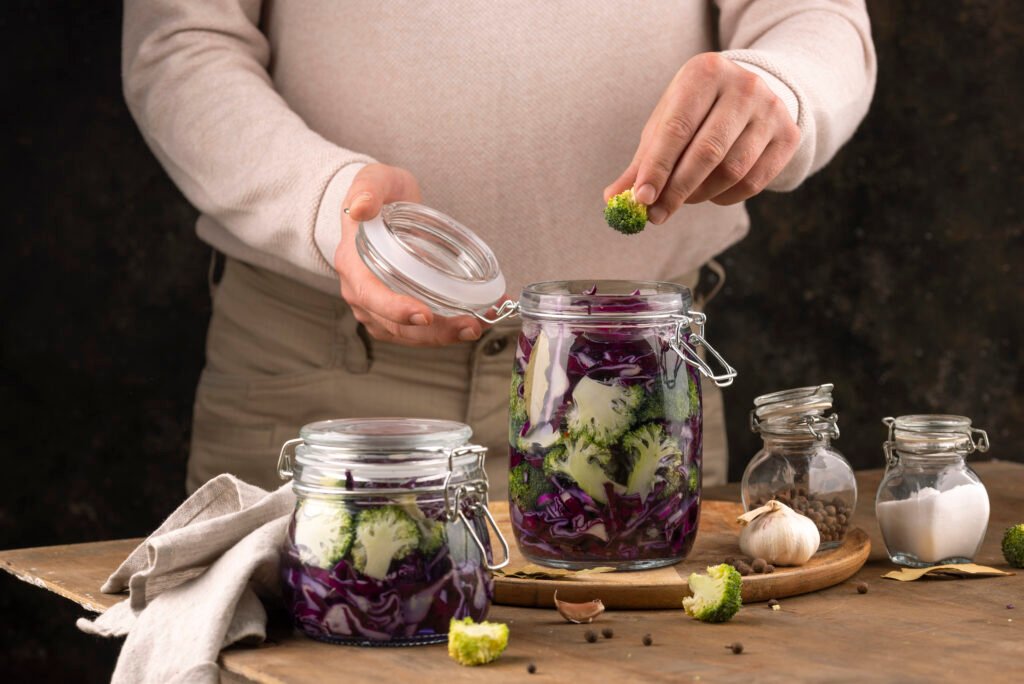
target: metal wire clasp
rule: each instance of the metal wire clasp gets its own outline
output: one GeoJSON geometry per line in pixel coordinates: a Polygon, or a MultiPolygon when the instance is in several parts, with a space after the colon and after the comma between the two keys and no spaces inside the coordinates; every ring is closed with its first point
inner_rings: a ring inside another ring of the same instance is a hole
{"type": "Polygon", "coordinates": [[[499,305],[490,307],[494,312],[494,318],[488,318],[484,315],[467,309],[471,314],[481,321],[490,325],[496,324],[519,313],[519,302],[511,300],[506,300],[499,305]]]}
{"type": "Polygon", "coordinates": [[[291,454],[294,453],[294,447],[304,442],[303,438],[294,438],[285,442],[280,450],[277,471],[281,480],[288,480],[293,477],[293,473],[291,461],[291,454]]]}
{"type": "Polygon", "coordinates": [[[444,484],[444,500],[446,520],[450,523],[460,520],[477,547],[488,570],[495,571],[505,567],[510,563],[509,545],[488,508],[481,500],[486,501],[488,485],[483,463],[487,448],[475,445],[449,449],[447,462],[448,468],[444,484]],[[476,513],[482,513],[502,548],[503,552],[503,560],[495,565],[487,558],[487,549],[462,509],[462,497],[468,495],[474,497],[469,507],[476,513]],[[453,487],[451,482],[454,471],[454,458],[471,454],[477,455],[477,465],[484,474],[484,479],[471,482],[463,482],[453,487]]]}
{"type": "Polygon", "coordinates": [[[669,342],[670,347],[689,365],[697,368],[701,374],[713,381],[719,387],[726,387],[732,384],[738,373],[704,337],[704,333],[707,316],[701,312],[688,311],[687,314],[674,317],[676,324],[673,338],[669,342]],[[716,375],[709,363],[698,355],[697,348],[704,346],[723,369],[723,373],[716,375]],[[690,330],[691,324],[696,324],[697,331],[690,330]],[[689,342],[684,336],[686,331],[689,331],[689,342]]]}

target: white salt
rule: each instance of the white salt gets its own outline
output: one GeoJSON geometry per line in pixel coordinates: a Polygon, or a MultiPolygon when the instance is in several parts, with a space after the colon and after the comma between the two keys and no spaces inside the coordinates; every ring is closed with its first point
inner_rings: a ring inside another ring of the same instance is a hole
{"type": "Polygon", "coordinates": [[[978,483],[960,485],[944,491],[929,487],[922,488],[903,500],[883,502],[876,505],[876,513],[890,556],[901,553],[914,556],[921,561],[931,563],[948,559],[961,558],[972,559],[986,531],[989,515],[989,500],[984,486],[978,483]]]}

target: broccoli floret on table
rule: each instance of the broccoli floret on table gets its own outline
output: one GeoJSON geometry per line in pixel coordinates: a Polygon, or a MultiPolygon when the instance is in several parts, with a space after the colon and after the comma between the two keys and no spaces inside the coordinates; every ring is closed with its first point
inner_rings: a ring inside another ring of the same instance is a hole
{"type": "Polygon", "coordinates": [[[454,619],[450,621],[448,637],[448,654],[459,664],[467,666],[482,665],[496,660],[506,648],[508,642],[509,630],[506,624],[483,621],[475,624],[469,616],[462,620],[454,619]]]}
{"type": "Polygon", "coordinates": [[[1005,560],[1012,566],[1018,568],[1024,568],[1024,523],[1020,523],[1007,529],[1004,534],[1002,541],[1002,550],[1005,560]]]}
{"type": "Polygon", "coordinates": [[[688,579],[688,585],[693,595],[683,599],[683,607],[687,615],[704,622],[724,622],[730,620],[740,609],[742,602],[741,596],[742,578],[739,572],[729,564],[708,566],[706,574],[692,573],[688,579]]]}

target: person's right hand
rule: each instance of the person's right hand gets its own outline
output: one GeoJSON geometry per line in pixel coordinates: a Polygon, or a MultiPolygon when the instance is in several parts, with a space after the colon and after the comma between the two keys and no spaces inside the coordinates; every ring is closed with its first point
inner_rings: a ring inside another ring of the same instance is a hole
{"type": "Polygon", "coordinates": [[[479,339],[482,332],[483,323],[470,315],[451,317],[438,316],[422,302],[391,290],[370,271],[356,251],[355,238],[359,222],[371,219],[379,213],[383,204],[399,201],[421,202],[421,194],[417,181],[408,170],[381,164],[371,164],[361,169],[354,179],[344,203],[342,217],[342,238],[334,256],[334,265],[339,277],[342,298],[349,304],[355,317],[375,339],[410,346],[440,346],[479,339]]]}

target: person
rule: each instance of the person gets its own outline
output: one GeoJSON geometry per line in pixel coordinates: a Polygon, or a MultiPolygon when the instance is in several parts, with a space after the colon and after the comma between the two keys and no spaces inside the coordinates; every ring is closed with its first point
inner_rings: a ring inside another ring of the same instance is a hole
{"type": "MultiPolygon", "coordinates": [[[[877,68],[863,0],[723,0],[676,3],[560,2],[449,2],[306,0],[302,2],[126,0],[124,16],[123,79],[125,99],[147,143],[184,195],[200,211],[196,233],[227,259],[214,292],[204,368],[197,389],[186,488],[193,490],[216,473],[231,472],[258,485],[275,486],[277,449],[307,421],[378,415],[450,418],[472,425],[476,442],[488,446],[492,497],[502,497],[507,456],[507,400],[516,324],[486,327],[470,316],[445,317],[389,289],[372,275],[354,250],[354,230],[389,201],[418,200],[458,218],[494,249],[513,297],[525,283],[556,279],[657,279],[696,285],[700,268],[745,235],[749,222],[742,202],[764,190],[789,191],[825,164],[853,133],[869,106],[877,68]],[[650,226],[637,236],[619,235],[603,223],[603,199],[630,187],[649,208],[650,226]]],[[[725,482],[726,452],[720,395],[705,383],[704,483],[725,482]]]]}

